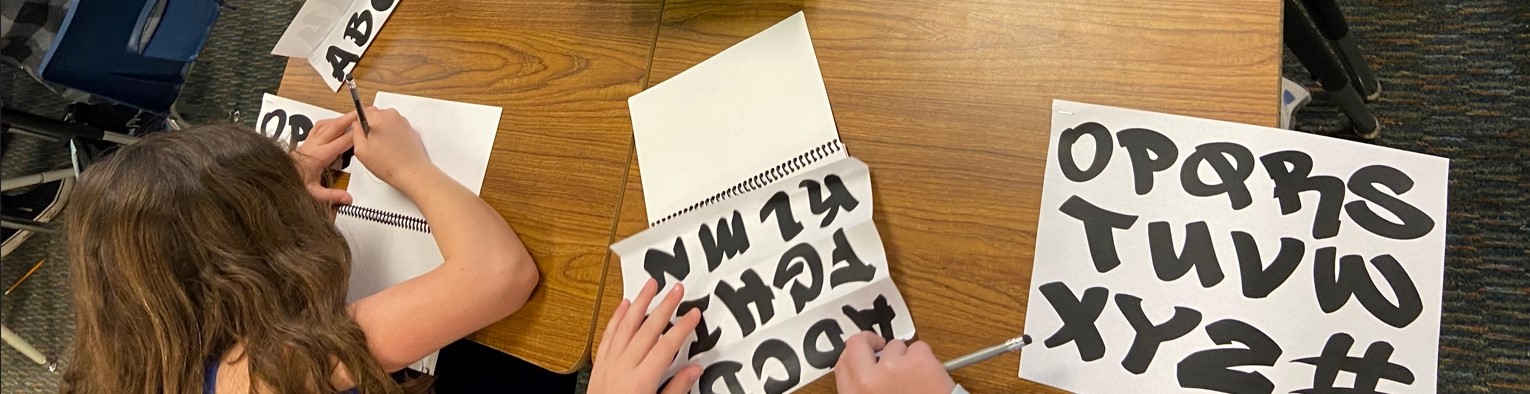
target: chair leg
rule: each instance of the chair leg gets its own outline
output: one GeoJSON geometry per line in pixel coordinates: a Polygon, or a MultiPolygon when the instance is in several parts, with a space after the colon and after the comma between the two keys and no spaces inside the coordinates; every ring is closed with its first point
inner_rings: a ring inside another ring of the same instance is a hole
{"type": "Polygon", "coordinates": [[[1321,34],[1311,16],[1297,4],[1297,0],[1285,0],[1284,35],[1286,44],[1323,87],[1327,94],[1340,108],[1350,120],[1357,135],[1365,139],[1373,139],[1379,136],[1380,124],[1363,99],[1350,82],[1350,78],[1341,61],[1327,46],[1327,41],[1321,34]]]}
{"type": "Polygon", "coordinates": [[[0,180],[0,191],[8,191],[23,187],[56,181],[76,175],[74,168],[65,168],[51,171],[21,176],[0,180]]]}
{"type": "Polygon", "coordinates": [[[49,371],[57,371],[58,365],[56,361],[46,356],[40,351],[9,329],[8,327],[0,326],[0,338],[8,345],[14,348],[36,363],[47,367],[49,371]]]}
{"type": "Polygon", "coordinates": [[[41,233],[57,234],[61,232],[56,229],[48,227],[46,223],[38,222],[33,220],[8,216],[0,216],[0,227],[18,230],[41,233]]]}
{"type": "Polygon", "coordinates": [[[1346,68],[1355,82],[1367,102],[1373,102],[1379,100],[1381,93],[1381,86],[1379,80],[1362,55],[1354,40],[1352,35],[1347,35],[1341,39],[1336,41],[1337,47],[1342,54],[1346,68]]]}
{"type": "Polygon", "coordinates": [[[1347,21],[1335,0],[1302,0],[1303,5],[1321,33],[1338,55],[1347,73],[1358,92],[1369,102],[1380,98],[1380,84],[1369,64],[1365,60],[1348,29],[1347,21]]]}
{"type": "Polygon", "coordinates": [[[80,124],[69,123],[32,114],[6,107],[0,110],[5,114],[2,122],[10,127],[7,131],[56,140],[65,140],[77,137],[90,140],[111,142],[119,144],[130,144],[136,142],[138,138],[119,133],[110,132],[80,124]]]}
{"type": "Polygon", "coordinates": [[[172,130],[183,130],[191,126],[191,123],[186,121],[178,110],[179,103],[176,103],[171,106],[169,113],[165,118],[166,125],[172,130]]]}

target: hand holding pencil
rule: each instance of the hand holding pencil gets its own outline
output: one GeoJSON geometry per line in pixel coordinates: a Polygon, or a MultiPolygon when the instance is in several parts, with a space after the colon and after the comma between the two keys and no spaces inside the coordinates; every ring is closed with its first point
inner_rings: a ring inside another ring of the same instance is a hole
{"type": "Polygon", "coordinates": [[[365,129],[360,120],[363,114],[371,119],[371,132],[349,133],[354,142],[356,157],[362,161],[368,171],[383,181],[403,191],[405,184],[416,175],[432,175],[440,172],[429,159],[419,135],[406,118],[395,109],[381,109],[370,107],[358,112],[357,122],[351,127],[365,129]]]}
{"type": "Polygon", "coordinates": [[[877,333],[867,331],[856,334],[846,340],[834,372],[838,392],[850,394],[869,393],[892,393],[951,394],[956,385],[934,354],[929,345],[922,341],[910,343],[900,340],[887,341],[877,333]]]}
{"type": "Polygon", "coordinates": [[[884,393],[888,392],[945,394],[966,391],[958,389],[949,372],[1017,350],[1031,343],[1030,336],[1024,335],[952,360],[942,365],[935,356],[929,345],[921,341],[910,343],[899,340],[887,341],[875,332],[863,332],[847,338],[835,370],[837,390],[841,393],[884,393]]]}

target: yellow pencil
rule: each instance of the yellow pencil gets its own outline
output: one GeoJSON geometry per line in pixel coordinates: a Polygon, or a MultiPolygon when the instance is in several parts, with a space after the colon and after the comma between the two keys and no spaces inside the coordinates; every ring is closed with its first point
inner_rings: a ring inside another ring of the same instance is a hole
{"type": "Polygon", "coordinates": [[[33,274],[37,271],[46,260],[46,257],[38,262],[23,275],[5,290],[4,294],[7,295],[10,293],[33,274]]]}

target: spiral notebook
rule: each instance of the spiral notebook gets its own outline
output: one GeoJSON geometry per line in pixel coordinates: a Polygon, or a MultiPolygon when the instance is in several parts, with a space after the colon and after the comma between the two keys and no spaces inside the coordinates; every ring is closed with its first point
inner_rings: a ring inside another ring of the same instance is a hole
{"type": "Polygon", "coordinates": [[[764,186],[795,173],[848,156],[840,141],[803,13],[798,13],[677,75],[628,99],[648,219],[653,226],[693,210],[764,186]]]}
{"type": "MultiPolygon", "coordinates": [[[[347,301],[354,301],[425,273],[439,266],[443,260],[428,223],[418,208],[402,193],[384,182],[366,168],[364,162],[356,160],[348,167],[351,177],[347,189],[354,199],[352,204],[337,209],[336,225],[348,242],[353,263],[347,301]]],[[[476,194],[480,192],[502,108],[380,92],[372,104],[378,107],[397,109],[418,132],[430,161],[449,176],[476,194]]],[[[436,353],[409,367],[429,373],[434,371],[436,353]]]]}

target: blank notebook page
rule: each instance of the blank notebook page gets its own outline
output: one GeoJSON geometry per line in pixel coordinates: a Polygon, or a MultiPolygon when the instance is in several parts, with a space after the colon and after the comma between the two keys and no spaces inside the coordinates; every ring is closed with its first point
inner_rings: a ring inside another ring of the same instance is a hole
{"type": "MultiPolygon", "coordinates": [[[[826,144],[838,142],[837,131],[803,14],[798,13],[678,75],[630,98],[629,103],[648,219],[652,223],[706,200],[742,182],[826,144]]],[[[845,151],[836,149],[831,157],[846,157],[845,151]]],[[[817,164],[833,161],[818,159],[817,164]]]]}
{"type": "MultiPolygon", "coordinates": [[[[501,108],[384,92],[377,92],[373,105],[382,109],[394,108],[411,124],[418,133],[431,162],[452,178],[477,195],[480,191],[500,118],[501,108]]],[[[348,189],[354,198],[353,205],[420,218],[421,212],[407,197],[374,175],[362,164],[351,169],[352,176],[348,189]]]]}
{"type": "MultiPolygon", "coordinates": [[[[429,160],[450,177],[477,195],[480,191],[501,114],[501,108],[381,92],[377,92],[374,106],[395,109],[417,130],[429,160]]],[[[344,208],[336,217],[337,228],[346,238],[351,251],[352,265],[347,298],[354,301],[425,273],[441,265],[443,261],[433,234],[420,228],[407,228],[348,215],[344,208]]],[[[419,209],[403,194],[374,175],[358,159],[348,168],[351,173],[348,189],[354,199],[352,206],[417,219],[424,219],[419,209]]],[[[409,367],[429,374],[434,372],[438,351],[413,364],[409,367]]]]}

